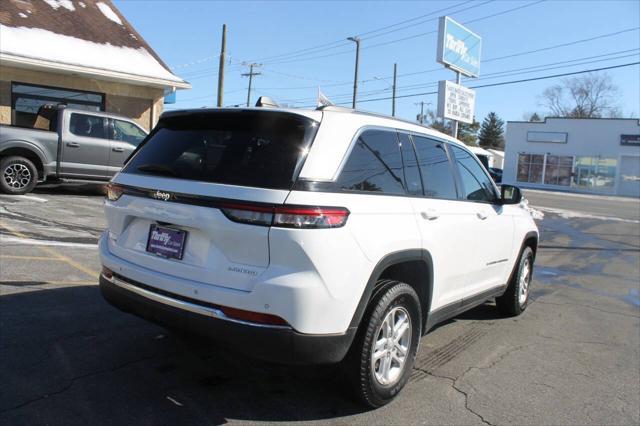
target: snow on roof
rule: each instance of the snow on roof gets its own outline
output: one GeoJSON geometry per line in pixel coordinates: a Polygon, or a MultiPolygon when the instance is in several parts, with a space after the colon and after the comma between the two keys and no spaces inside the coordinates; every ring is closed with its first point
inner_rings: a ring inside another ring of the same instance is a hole
{"type": "Polygon", "coordinates": [[[119,25],[124,25],[118,16],[106,3],[102,2],[99,2],[96,4],[98,8],[106,18],[118,24],[119,25]]]}
{"type": "Polygon", "coordinates": [[[472,152],[477,155],[482,155],[490,157],[494,156],[493,155],[493,154],[487,150],[484,149],[478,146],[467,146],[468,149],[472,152]]]}
{"type": "Polygon", "coordinates": [[[181,82],[180,78],[174,75],[157,62],[144,48],[123,47],[96,43],[68,36],[57,34],[47,30],[22,27],[8,27],[0,24],[0,52],[31,58],[44,59],[50,61],[120,72],[131,74],[157,78],[170,81],[181,82]],[[47,39],[47,44],[41,41],[47,39]],[[53,50],[51,46],[57,46],[53,50]]]}
{"type": "Polygon", "coordinates": [[[124,80],[144,82],[167,86],[190,87],[188,83],[175,75],[109,0],[86,0],[82,1],[62,0],[2,0],[0,4],[0,54],[4,60],[10,59],[12,63],[20,63],[22,57],[25,64],[38,64],[44,67],[55,68],[55,64],[61,64],[60,69],[81,68],[84,73],[111,77],[124,80]]]}

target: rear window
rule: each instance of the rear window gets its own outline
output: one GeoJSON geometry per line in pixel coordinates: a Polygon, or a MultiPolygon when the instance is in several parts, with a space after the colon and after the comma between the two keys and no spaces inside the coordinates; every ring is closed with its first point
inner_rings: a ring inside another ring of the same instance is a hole
{"type": "Polygon", "coordinates": [[[222,111],[214,112],[193,113],[166,117],[161,120],[151,137],[145,142],[124,169],[125,173],[153,175],[225,184],[278,189],[290,189],[296,178],[306,154],[315,135],[318,123],[309,118],[293,114],[273,111],[222,111]]]}

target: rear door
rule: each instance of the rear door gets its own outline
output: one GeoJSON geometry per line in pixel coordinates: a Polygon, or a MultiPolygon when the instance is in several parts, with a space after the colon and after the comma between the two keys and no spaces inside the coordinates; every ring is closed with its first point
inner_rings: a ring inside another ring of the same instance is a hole
{"type": "MultiPolygon", "coordinates": [[[[473,232],[475,223],[461,215],[454,169],[449,155],[443,142],[414,134],[412,137],[417,155],[418,172],[424,188],[424,195],[416,189],[411,191],[414,196],[412,200],[417,222],[420,228],[423,245],[431,254],[434,267],[434,293],[432,297],[432,309],[462,301],[465,287],[474,273],[474,264],[466,260],[475,255],[475,236],[473,232]]],[[[405,175],[414,176],[410,136],[400,133],[405,164],[405,175]]],[[[408,178],[408,187],[414,178],[408,178]]]]}
{"type": "Polygon", "coordinates": [[[262,274],[269,264],[269,207],[284,203],[315,133],[318,122],[300,115],[275,111],[241,110],[178,114],[163,117],[154,132],[113,181],[124,189],[124,195],[116,201],[106,203],[106,212],[110,231],[109,248],[112,253],[146,268],[201,283],[248,291],[252,289],[256,278],[262,274]],[[159,226],[166,235],[184,234],[181,258],[164,256],[150,251],[150,236],[159,226]],[[233,214],[242,215],[243,221],[254,221],[262,226],[234,221],[233,214]],[[239,205],[255,207],[254,211],[235,211],[239,205]]]}
{"type": "Polygon", "coordinates": [[[463,198],[459,204],[458,209],[461,223],[466,224],[467,230],[473,238],[472,242],[467,241],[473,249],[473,253],[462,261],[468,263],[473,270],[464,288],[465,295],[473,295],[506,284],[508,264],[512,263],[514,226],[513,218],[504,207],[497,203],[499,196],[495,187],[490,177],[475,155],[460,147],[450,144],[449,148],[453,155],[463,192],[463,198]]]}
{"type": "Polygon", "coordinates": [[[73,112],[68,116],[67,130],[63,134],[62,146],[61,171],[65,176],[84,178],[106,178],[109,155],[110,143],[107,137],[106,126],[106,119],[100,116],[73,112]]]}
{"type": "Polygon", "coordinates": [[[109,119],[109,127],[110,143],[109,158],[107,170],[107,175],[112,176],[122,168],[126,160],[137,146],[143,141],[147,133],[138,126],[131,122],[118,119],[109,119]]]}

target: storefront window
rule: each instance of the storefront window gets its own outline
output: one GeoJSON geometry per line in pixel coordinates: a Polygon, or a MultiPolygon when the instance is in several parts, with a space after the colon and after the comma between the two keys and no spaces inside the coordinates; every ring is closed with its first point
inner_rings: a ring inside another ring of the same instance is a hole
{"type": "Polygon", "coordinates": [[[612,158],[588,157],[576,157],[575,168],[575,173],[573,181],[573,185],[578,188],[591,191],[611,192],[614,189],[617,166],[617,160],[612,158]]]}
{"type": "Polygon", "coordinates": [[[66,89],[18,83],[13,83],[11,87],[12,91],[12,124],[16,126],[25,127],[33,127],[36,121],[39,109],[44,105],[55,105],[62,104],[70,107],[94,111],[104,111],[104,94],[66,89]]]}
{"type": "Polygon", "coordinates": [[[542,175],[544,163],[544,155],[530,154],[519,154],[518,161],[518,165],[517,182],[542,183],[542,175]]]}
{"type": "Polygon", "coordinates": [[[573,156],[565,156],[547,155],[546,160],[544,183],[548,185],[570,186],[573,168],[573,156]]]}

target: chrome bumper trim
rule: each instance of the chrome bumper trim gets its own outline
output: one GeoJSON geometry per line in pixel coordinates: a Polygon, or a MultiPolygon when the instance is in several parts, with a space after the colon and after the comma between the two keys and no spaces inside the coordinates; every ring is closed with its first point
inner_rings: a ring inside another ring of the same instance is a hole
{"type": "Polygon", "coordinates": [[[102,277],[111,283],[126,290],[137,294],[153,301],[198,314],[222,320],[244,325],[261,328],[276,329],[293,329],[289,326],[283,325],[274,325],[264,324],[240,320],[228,317],[224,312],[219,309],[192,303],[162,295],[139,287],[115,277],[110,278],[102,274],[102,277]]]}

